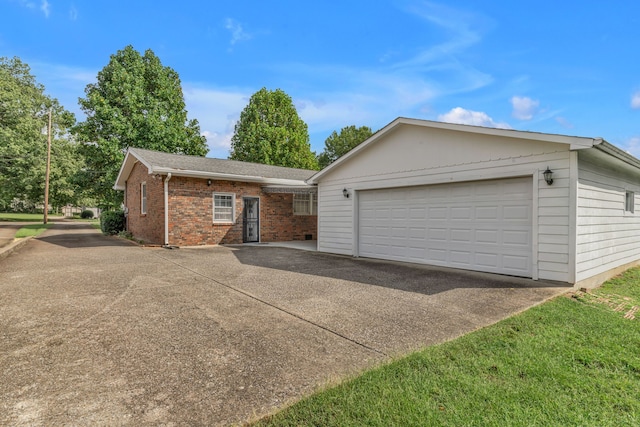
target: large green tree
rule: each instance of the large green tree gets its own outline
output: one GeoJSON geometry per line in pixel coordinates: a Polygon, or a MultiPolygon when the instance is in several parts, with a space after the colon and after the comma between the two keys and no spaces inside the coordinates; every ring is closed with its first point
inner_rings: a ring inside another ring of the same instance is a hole
{"type": "Polygon", "coordinates": [[[314,153],[311,151],[306,123],[299,117],[291,98],[283,91],[279,89],[272,91],[262,88],[251,97],[248,105],[244,108],[236,125],[232,139],[230,159],[296,168],[311,169],[317,169],[317,163],[314,153]]]}
{"type": "Polygon", "coordinates": [[[50,179],[50,203],[56,207],[72,201],[75,193],[75,187],[69,179],[77,172],[78,163],[75,159],[69,163],[69,154],[75,150],[69,136],[69,130],[75,122],[73,114],[67,111],[54,99],[46,95],[44,86],[38,83],[32,74],[28,65],[16,57],[10,58],[0,57],[0,210],[8,210],[13,208],[28,209],[44,202],[48,113],[52,111],[52,152],[51,169],[61,172],[52,175],[50,179]]]}
{"type": "Polygon", "coordinates": [[[343,127],[338,134],[335,130],[325,141],[325,147],[323,152],[318,157],[318,163],[321,169],[327,166],[373,135],[372,130],[366,126],[357,127],[352,125],[352,126],[343,127]]]}
{"type": "Polygon", "coordinates": [[[112,190],[127,148],[134,147],[173,153],[203,156],[208,152],[206,140],[201,134],[197,119],[188,120],[179,76],[172,68],[162,65],[159,59],[150,48],[142,55],[129,45],[110,57],[110,61],[98,74],[96,83],[90,84],[84,89],[86,97],[79,99],[80,106],[86,115],[86,120],[78,125],[76,129],[79,140],[83,142],[82,150],[87,160],[87,168],[85,172],[85,182],[102,207],[116,207],[122,202],[122,193],[112,190]]]}

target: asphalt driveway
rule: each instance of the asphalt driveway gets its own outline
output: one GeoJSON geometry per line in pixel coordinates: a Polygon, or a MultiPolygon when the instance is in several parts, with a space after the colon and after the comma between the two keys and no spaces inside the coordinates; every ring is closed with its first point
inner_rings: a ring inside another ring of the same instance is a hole
{"type": "Polygon", "coordinates": [[[568,290],[559,284],[396,263],[372,261],[269,246],[202,247],[174,249],[142,248],[120,239],[101,236],[94,228],[80,223],[59,223],[0,262],[0,425],[226,425],[248,421],[313,391],[318,387],[423,346],[447,340],[496,321],[568,290]]]}

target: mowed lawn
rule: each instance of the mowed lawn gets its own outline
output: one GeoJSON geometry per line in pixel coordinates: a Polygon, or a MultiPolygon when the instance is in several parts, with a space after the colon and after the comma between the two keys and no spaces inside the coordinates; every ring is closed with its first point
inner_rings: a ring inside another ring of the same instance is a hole
{"type": "Polygon", "coordinates": [[[640,426],[640,319],[640,269],[633,269],[587,294],[579,292],[560,297],[499,323],[438,346],[434,346],[363,374],[356,378],[315,394],[272,416],[257,422],[259,426],[640,426]]]}
{"type": "MultiPolygon", "coordinates": [[[[0,213],[0,221],[23,222],[42,222],[45,216],[41,213],[37,214],[25,213],[0,213]]],[[[58,215],[51,215],[51,214],[47,217],[52,220],[58,218],[63,218],[58,215]]]]}

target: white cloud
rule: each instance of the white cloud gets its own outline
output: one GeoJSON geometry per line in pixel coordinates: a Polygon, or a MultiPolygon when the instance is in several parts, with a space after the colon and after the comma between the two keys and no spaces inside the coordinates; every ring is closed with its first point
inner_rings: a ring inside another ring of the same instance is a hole
{"type": "Polygon", "coordinates": [[[573,128],[573,124],[565,118],[561,116],[556,116],[555,119],[557,123],[558,123],[565,128],[569,129],[573,128]]]}
{"type": "Polygon", "coordinates": [[[240,23],[231,18],[227,18],[225,22],[225,29],[229,30],[231,34],[231,38],[230,43],[233,47],[237,42],[241,41],[250,40],[253,36],[245,31],[240,23]]]}
{"type": "Polygon", "coordinates": [[[513,96],[510,101],[512,105],[513,109],[512,116],[517,119],[522,120],[531,120],[537,111],[539,105],[539,101],[526,97],[513,96]]]}
{"type": "Polygon", "coordinates": [[[40,8],[40,10],[44,13],[45,17],[47,17],[48,18],[50,14],[50,5],[48,1],[46,0],[42,0],[40,8]]]}
{"type": "Polygon", "coordinates": [[[631,101],[631,108],[636,109],[640,109],[640,91],[636,91],[632,96],[631,101]]]}
{"type": "Polygon", "coordinates": [[[72,5],[69,10],[69,19],[73,21],[76,21],[78,16],[78,11],[75,6],[72,5]]]}
{"type": "Polygon", "coordinates": [[[478,126],[506,129],[512,129],[507,123],[495,122],[490,116],[483,112],[479,112],[465,109],[460,107],[455,107],[447,113],[438,116],[439,121],[458,124],[464,124],[478,126]]]}
{"type": "Polygon", "coordinates": [[[640,136],[636,137],[633,137],[628,140],[624,145],[624,147],[625,151],[634,156],[637,158],[640,158],[640,136]]]}
{"type": "Polygon", "coordinates": [[[231,140],[234,130],[235,124],[239,118],[241,112],[247,104],[252,93],[250,90],[246,90],[218,88],[210,88],[183,82],[183,90],[188,117],[199,121],[201,132],[207,139],[207,143],[210,149],[208,157],[224,158],[228,157],[231,140]]]}

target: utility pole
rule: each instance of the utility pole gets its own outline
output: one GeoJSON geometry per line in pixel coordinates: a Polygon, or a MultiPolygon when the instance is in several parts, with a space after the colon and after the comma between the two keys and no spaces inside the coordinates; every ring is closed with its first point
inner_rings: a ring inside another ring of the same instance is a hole
{"type": "Polygon", "coordinates": [[[48,118],[47,157],[46,170],[45,183],[44,206],[44,218],[43,223],[46,224],[48,223],[48,209],[49,187],[50,164],[51,154],[51,139],[52,117],[52,108],[50,108],[48,118]]]}

